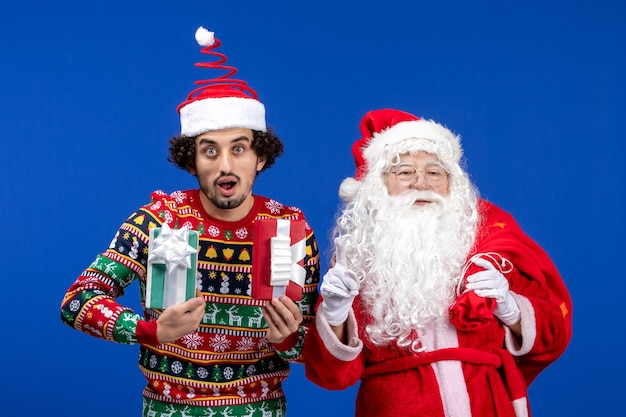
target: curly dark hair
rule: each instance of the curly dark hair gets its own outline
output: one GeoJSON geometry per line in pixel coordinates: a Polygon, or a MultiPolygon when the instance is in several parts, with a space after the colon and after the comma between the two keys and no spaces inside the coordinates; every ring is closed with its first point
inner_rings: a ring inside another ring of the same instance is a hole
{"type": "MultiPolygon", "coordinates": [[[[267,128],[267,132],[253,130],[253,135],[252,148],[258,157],[267,159],[261,171],[267,169],[273,165],[278,157],[282,155],[284,148],[283,144],[279,137],[274,134],[271,128],[267,128]]],[[[190,168],[195,168],[195,151],[196,153],[195,137],[179,136],[171,137],[169,141],[170,146],[169,151],[168,161],[180,168],[186,170],[190,168]]]]}

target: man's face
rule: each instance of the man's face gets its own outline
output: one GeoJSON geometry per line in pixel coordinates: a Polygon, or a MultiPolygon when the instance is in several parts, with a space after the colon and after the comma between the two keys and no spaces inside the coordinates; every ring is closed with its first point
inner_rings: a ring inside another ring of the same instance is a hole
{"type": "MultiPolygon", "coordinates": [[[[389,196],[398,195],[410,189],[426,191],[433,191],[442,196],[447,195],[449,183],[448,174],[435,155],[422,151],[415,154],[402,154],[397,165],[392,166],[385,179],[389,196]]],[[[415,205],[426,205],[432,202],[426,199],[416,201],[415,205]]]]}
{"type": "Polygon", "coordinates": [[[196,146],[195,169],[190,169],[191,173],[197,177],[201,192],[201,198],[203,206],[209,215],[228,221],[240,220],[247,215],[253,203],[252,189],[257,172],[261,170],[264,165],[265,161],[260,159],[252,148],[253,134],[252,130],[243,128],[231,128],[207,132],[200,135],[196,138],[196,146]]]}

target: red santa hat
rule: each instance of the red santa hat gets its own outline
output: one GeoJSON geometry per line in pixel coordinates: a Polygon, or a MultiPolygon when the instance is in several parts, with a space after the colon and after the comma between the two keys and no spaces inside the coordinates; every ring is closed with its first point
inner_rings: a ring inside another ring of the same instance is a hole
{"type": "Polygon", "coordinates": [[[266,131],[265,112],[265,107],[258,99],[257,93],[242,80],[231,78],[238,70],[231,66],[224,65],[227,59],[225,55],[215,51],[221,44],[214,34],[203,27],[198,27],[195,36],[199,45],[203,46],[202,53],[214,57],[217,61],[196,63],[196,67],[220,69],[226,72],[215,78],[196,81],[195,84],[200,86],[189,93],[186,100],[178,106],[177,110],[180,116],[182,136],[193,137],[208,131],[230,128],[247,128],[260,131],[266,131]]]}
{"type": "Polygon", "coordinates": [[[425,120],[406,112],[393,109],[370,110],[361,120],[360,127],[362,137],[353,144],[352,150],[357,170],[354,178],[359,181],[378,163],[397,154],[410,153],[415,153],[422,150],[437,156],[444,165],[451,167],[459,163],[462,153],[460,142],[460,137],[454,134],[447,128],[431,120],[425,120]]]}

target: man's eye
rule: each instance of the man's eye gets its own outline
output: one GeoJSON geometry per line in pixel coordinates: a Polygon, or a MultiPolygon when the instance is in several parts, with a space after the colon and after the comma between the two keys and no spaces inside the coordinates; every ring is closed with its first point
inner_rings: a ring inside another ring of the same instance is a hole
{"type": "Polygon", "coordinates": [[[213,148],[209,148],[205,150],[205,153],[210,156],[213,156],[217,154],[217,151],[213,148]]]}
{"type": "Polygon", "coordinates": [[[443,174],[443,172],[442,171],[433,169],[428,171],[428,175],[434,177],[442,176],[443,174]]]}
{"type": "Polygon", "coordinates": [[[233,150],[233,152],[237,154],[241,153],[246,149],[242,146],[236,146],[233,150]]]}

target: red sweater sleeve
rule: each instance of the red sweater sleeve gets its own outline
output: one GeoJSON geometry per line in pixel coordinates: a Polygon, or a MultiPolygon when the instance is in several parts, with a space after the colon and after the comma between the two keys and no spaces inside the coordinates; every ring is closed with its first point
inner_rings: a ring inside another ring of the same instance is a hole
{"type": "Polygon", "coordinates": [[[141,320],[137,322],[136,334],[137,341],[142,344],[146,344],[154,346],[158,346],[160,344],[157,337],[157,320],[147,321],[141,320]]]}

